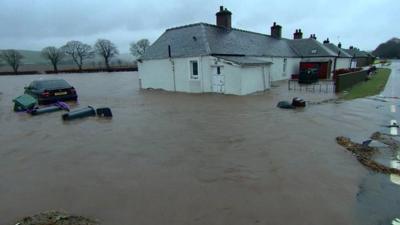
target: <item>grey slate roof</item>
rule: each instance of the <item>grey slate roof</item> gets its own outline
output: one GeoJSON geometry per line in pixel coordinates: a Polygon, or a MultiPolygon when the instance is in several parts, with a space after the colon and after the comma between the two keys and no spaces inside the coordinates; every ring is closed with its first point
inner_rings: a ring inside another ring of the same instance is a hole
{"type": "Polygon", "coordinates": [[[342,58],[349,58],[353,57],[344,50],[345,49],[340,48],[337,46],[331,43],[327,43],[323,45],[325,46],[331,50],[336,53],[337,53],[341,52],[340,53],[339,57],[342,58]]]}
{"type": "Polygon", "coordinates": [[[171,55],[174,57],[188,57],[208,55],[210,54],[210,50],[207,44],[206,38],[201,25],[200,24],[194,25],[182,27],[178,29],[170,29],[165,32],[147,49],[145,54],[140,58],[144,60],[149,59],[157,59],[168,58],[168,45],[172,46],[171,47],[171,55]],[[196,36],[196,40],[192,38],[196,36]]]}
{"type": "Polygon", "coordinates": [[[303,57],[335,57],[338,55],[337,54],[316,40],[311,38],[307,39],[303,39],[289,40],[288,41],[293,49],[294,49],[298,56],[303,57]]]}
{"type": "Polygon", "coordinates": [[[289,57],[334,57],[338,55],[314,39],[308,39],[292,40],[283,38],[279,39],[273,38],[268,35],[236,29],[228,30],[222,27],[204,23],[199,23],[168,29],[148,48],[146,52],[141,58],[143,60],[168,58],[168,46],[171,46],[171,57],[194,57],[210,55],[242,56],[289,57]]]}
{"type": "Polygon", "coordinates": [[[291,49],[286,39],[276,39],[271,37],[267,35],[256,33],[235,29],[230,30],[212,25],[203,25],[208,43],[212,54],[227,54],[253,56],[265,56],[288,57],[296,57],[296,53],[291,49]]]}
{"type": "Polygon", "coordinates": [[[352,48],[354,49],[345,49],[345,51],[353,57],[360,58],[367,58],[371,56],[373,56],[364,51],[362,51],[356,48],[352,48]]]}

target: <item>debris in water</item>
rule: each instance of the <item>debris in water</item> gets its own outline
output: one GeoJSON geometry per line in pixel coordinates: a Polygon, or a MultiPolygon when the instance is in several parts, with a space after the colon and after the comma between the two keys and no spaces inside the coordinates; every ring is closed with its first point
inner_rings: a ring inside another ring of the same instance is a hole
{"type": "Polygon", "coordinates": [[[16,223],[16,225],[98,225],[99,223],[100,222],[94,220],[79,216],[69,215],[66,213],[55,211],[50,211],[42,213],[32,216],[25,217],[16,223]]]}
{"type": "Polygon", "coordinates": [[[288,102],[286,101],[280,101],[277,105],[277,107],[285,109],[293,109],[296,107],[294,106],[288,102]]]}
{"type": "MultiPolygon", "coordinates": [[[[387,174],[393,174],[400,175],[400,170],[395,168],[391,168],[381,164],[373,160],[372,159],[373,155],[377,153],[378,149],[374,147],[370,147],[369,145],[360,144],[358,143],[352,142],[350,138],[340,136],[336,138],[337,143],[353,153],[357,158],[360,163],[374,171],[387,174]]],[[[377,132],[372,135],[371,139],[376,140],[388,145],[392,148],[397,148],[399,143],[392,138],[377,132]]]]}
{"type": "Polygon", "coordinates": [[[97,108],[96,111],[97,116],[101,117],[110,118],[112,117],[112,113],[110,108],[97,108]]]}
{"type": "Polygon", "coordinates": [[[71,111],[68,113],[62,115],[62,119],[65,120],[71,120],[79,118],[87,117],[91,116],[95,116],[96,114],[95,110],[93,107],[89,106],[84,108],[83,108],[72,111],[71,111]]]}
{"type": "Polygon", "coordinates": [[[387,102],[389,101],[382,99],[378,98],[374,98],[370,97],[372,98],[365,98],[367,99],[381,102],[387,102]]]}
{"type": "Polygon", "coordinates": [[[373,140],[367,140],[363,142],[362,145],[368,147],[372,141],[373,140]]]}
{"type": "Polygon", "coordinates": [[[306,107],[306,103],[303,99],[296,97],[294,99],[293,97],[292,104],[293,106],[298,107],[306,107]]]}
{"type": "Polygon", "coordinates": [[[371,139],[376,140],[389,146],[390,148],[395,150],[399,148],[400,144],[400,142],[394,139],[389,135],[383,134],[379,132],[374,132],[376,133],[372,134],[371,139]]]}

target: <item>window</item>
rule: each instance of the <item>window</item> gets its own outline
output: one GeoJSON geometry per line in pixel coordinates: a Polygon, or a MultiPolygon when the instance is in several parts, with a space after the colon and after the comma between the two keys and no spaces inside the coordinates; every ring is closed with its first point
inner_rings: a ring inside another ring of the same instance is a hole
{"type": "Polygon", "coordinates": [[[217,67],[217,74],[220,75],[221,73],[221,68],[219,67],[217,67]]]}
{"type": "Polygon", "coordinates": [[[198,66],[198,61],[194,60],[193,60],[191,61],[190,62],[190,79],[194,80],[198,80],[199,79],[198,66]]]}
{"type": "Polygon", "coordinates": [[[286,57],[283,61],[283,73],[286,73],[287,61],[286,57]]]}

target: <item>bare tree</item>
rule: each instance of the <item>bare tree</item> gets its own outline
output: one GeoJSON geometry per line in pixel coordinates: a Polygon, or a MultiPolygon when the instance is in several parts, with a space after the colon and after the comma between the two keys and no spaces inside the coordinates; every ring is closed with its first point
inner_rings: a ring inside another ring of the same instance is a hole
{"type": "Polygon", "coordinates": [[[63,50],[62,49],[51,46],[50,46],[43,49],[42,49],[41,53],[42,57],[49,60],[53,66],[54,72],[57,73],[58,73],[58,68],[57,66],[62,59],[64,58],[65,54],[63,50]]]}
{"type": "Polygon", "coordinates": [[[110,62],[111,58],[119,54],[117,47],[110,41],[105,39],[98,39],[94,46],[95,49],[98,54],[104,58],[104,60],[106,67],[109,72],[110,69],[110,62]]]}
{"type": "Polygon", "coordinates": [[[91,46],[83,43],[79,41],[68,41],[62,48],[65,54],[71,56],[73,60],[78,67],[80,73],[82,71],[82,67],[84,63],[84,61],[93,57],[94,53],[91,46]]]}
{"type": "Polygon", "coordinates": [[[15,74],[18,74],[18,69],[21,64],[21,63],[23,56],[19,51],[12,49],[7,49],[9,50],[5,50],[1,51],[0,56],[0,58],[4,61],[10,66],[11,66],[15,74]]]}
{"type": "Polygon", "coordinates": [[[143,55],[146,51],[147,49],[150,45],[150,41],[147,39],[142,39],[136,42],[136,43],[134,42],[130,44],[130,50],[132,55],[139,57],[143,55]]]}

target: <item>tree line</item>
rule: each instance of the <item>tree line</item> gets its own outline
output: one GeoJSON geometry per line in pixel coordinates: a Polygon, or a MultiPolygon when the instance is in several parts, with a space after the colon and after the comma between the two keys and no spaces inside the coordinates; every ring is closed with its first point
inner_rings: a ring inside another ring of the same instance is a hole
{"type": "MultiPolygon", "coordinates": [[[[104,39],[98,39],[92,48],[91,45],[83,43],[79,41],[70,41],[60,47],[50,46],[46,47],[41,50],[41,56],[51,64],[55,73],[58,73],[58,66],[63,59],[67,56],[69,56],[77,67],[78,71],[81,72],[84,64],[89,59],[93,58],[96,54],[102,57],[107,70],[110,70],[110,60],[119,54],[118,48],[110,40],[104,39]]],[[[18,70],[22,63],[23,55],[18,50],[12,49],[9,49],[0,51],[0,59],[10,66],[15,74],[18,74],[18,70]]],[[[138,41],[130,43],[130,50],[131,54],[137,57],[142,56],[150,45],[149,39],[142,39],[138,41]]]]}
{"type": "Polygon", "coordinates": [[[372,53],[372,54],[381,58],[388,59],[400,59],[400,39],[398,38],[392,38],[386,42],[379,45],[372,53]]]}

